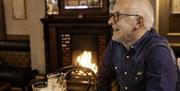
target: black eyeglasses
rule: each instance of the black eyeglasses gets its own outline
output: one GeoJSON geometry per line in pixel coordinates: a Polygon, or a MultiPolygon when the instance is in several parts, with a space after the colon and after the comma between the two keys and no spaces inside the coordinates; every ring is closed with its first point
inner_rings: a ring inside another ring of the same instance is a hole
{"type": "Polygon", "coordinates": [[[118,22],[120,18],[119,18],[119,16],[124,16],[122,17],[121,18],[124,18],[128,16],[138,16],[140,15],[132,14],[124,14],[117,12],[113,12],[115,13],[110,13],[110,17],[112,17],[114,21],[114,22],[118,22]]]}

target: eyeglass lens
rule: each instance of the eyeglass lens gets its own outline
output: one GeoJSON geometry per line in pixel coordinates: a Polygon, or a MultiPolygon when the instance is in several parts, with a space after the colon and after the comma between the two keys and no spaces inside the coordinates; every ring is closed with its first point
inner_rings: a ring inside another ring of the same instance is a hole
{"type": "Polygon", "coordinates": [[[115,13],[111,13],[110,16],[111,17],[113,18],[114,22],[118,22],[120,18],[119,17],[122,16],[121,18],[123,18],[129,16],[138,16],[140,15],[128,14],[121,14],[118,12],[113,12],[115,13]]]}

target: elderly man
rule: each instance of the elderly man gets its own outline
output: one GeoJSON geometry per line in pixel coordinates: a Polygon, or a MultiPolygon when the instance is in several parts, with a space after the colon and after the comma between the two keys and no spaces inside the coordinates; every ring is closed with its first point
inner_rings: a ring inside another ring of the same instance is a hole
{"type": "Polygon", "coordinates": [[[97,87],[98,91],[111,91],[111,85],[112,81],[117,80],[119,87],[119,91],[175,91],[177,76],[175,60],[174,54],[169,45],[167,40],[156,33],[156,31],[152,28],[154,23],[153,10],[152,6],[148,0],[117,0],[117,1],[113,8],[111,16],[109,20],[109,24],[111,24],[113,29],[113,34],[112,39],[109,43],[103,57],[102,63],[100,67],[98,72],[97,83],[97,87]]]}

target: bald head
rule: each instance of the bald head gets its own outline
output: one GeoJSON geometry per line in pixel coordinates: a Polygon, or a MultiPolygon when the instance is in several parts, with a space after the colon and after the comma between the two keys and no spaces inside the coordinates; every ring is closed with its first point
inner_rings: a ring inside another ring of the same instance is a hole
{"type": "Polygon", "coordinates": [[[144,25],[147,30],[150,30],[152,28],[154,21],[154,13],[153,8],[151,4],[148,0],[117,0],[117,1],[113,8],[112,12],[117,12],[129,14],[134,14],[142,16],[144,20],[144,25]]]}

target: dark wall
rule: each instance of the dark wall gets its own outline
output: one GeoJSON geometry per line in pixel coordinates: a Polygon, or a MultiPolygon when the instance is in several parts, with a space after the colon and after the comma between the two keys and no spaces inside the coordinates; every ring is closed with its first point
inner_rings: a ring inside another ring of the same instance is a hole
{"type": "Polygon", "coordinates": [[[169,14],[170,10],[170,1],[168,0],[159,0],[159,33],[164,36],[165,36],[168,31],[169,31],[169,26],[170,12],[169,14]]]}
{"type": "Polygon", "coordinates": [[[159,31],[160,35],[161,35],[167,38],[170,43],[170,44],[174,51],[177,57],[180,57],[180,14],[173,14],[172,11],[172,0],[160,0],[159,5],[159,31]]]}
{"type": "Polygon", "coordinates": [[[164,36],[168,36],[168,33],[176,33],[175,35],[179,35],[177,33],[180,33],[180,14],[173,14],[172,11],[172,0],[160,0],[159,5],[159,33],[164,36]]]}
{"type": "Polygon", "coordinates": [[[0,40],[5,40],[5,22],[4,13],[3,0],[0,0],[0,40]]]}

